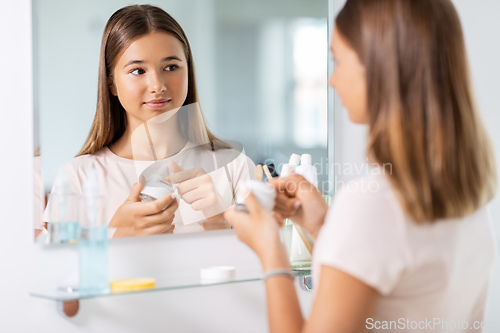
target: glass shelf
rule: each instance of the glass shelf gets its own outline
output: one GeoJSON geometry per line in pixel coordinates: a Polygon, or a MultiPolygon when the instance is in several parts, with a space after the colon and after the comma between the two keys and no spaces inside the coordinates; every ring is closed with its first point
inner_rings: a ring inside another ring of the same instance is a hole
{"type": "MultiPolygon", "coordinates": [[[[208,286],[233,284],[237,283],[257,281],[262,280],[263,274],[261,270],[245,271],[236,269],[235,279],[215,282],[202,280],[200,276],[200,270],[192,271],[186,271],[181,275],[155,278],[156,282],[154,288],[133,291],[119,292],[110,292],[94,294],[80,294],[74,286],[62,286],[50,288],[39,288],[34,290],[29,294],[32,296],[61,302],[65,302],[84,299],[122,295],[126,295],[160,291],[184,289],[208,286]]],[[[294,272],[296,277],[305,276],[310,276],[310,271],[305,268],[300,268],[302,269],[294,272]]]]}

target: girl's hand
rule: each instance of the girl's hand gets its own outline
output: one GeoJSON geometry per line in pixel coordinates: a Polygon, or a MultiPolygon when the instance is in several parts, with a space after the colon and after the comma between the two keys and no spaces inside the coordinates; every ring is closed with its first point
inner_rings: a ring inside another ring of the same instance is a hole
{"type": "Polygon", "coordinates": [[[328,206],[319,190],[311,184],[303,177],[295,174],[294,174],[284,178],[276,178],[270,181],[268,185],[273,186],[277,192],[276,203],[274,211],[284,218],[289,218],[305,230],[315,239],[324,222],[325,217],[328,210],[328,206]]]}
{"type": "Polygon", "coordinates": [[[224,214],[225,219],[230,222],[236,232],[238,239],[248,245],[258,255],[261,260],[264,271],[279,268],[284,268],[289,267],[286,251],[280,240],[279,232],[280,226],[271,212],[267,211],[260,205],[255,197],[252,193],[248,193],[245,203],[249,213],[236,210],[234,207],[224,214]]]}
{"type": "Polygon", "coordinates": [[[129,196],[125,202],[118,208],[111,221],[108,227],[117,228],[113,237],[137,236],[159,234],[168,233],[172,233],[174,228],[172,224],[178,205],[173,194],[169,194],[164,197],[148,203],[144,203],[139,199],[139,195],[144,186],[139,183],[135,183],[132,188],[129,196]]]}
{"type": "Polygon", "coordinates": [[[214,184],[211,176],[205,172],[203,168],[197,168],[185,170],[173,161],[166,162],[173,174],[168,177],[172,183],[177,184],[177,190],[181,199],[190,204],[193,210],[202,212],[205,217],[210,222],[205,225],[210,229],[220,229],[230,227],[224,222],[223,214],[226,209],[224,206],[223,201],[214,184]]]}

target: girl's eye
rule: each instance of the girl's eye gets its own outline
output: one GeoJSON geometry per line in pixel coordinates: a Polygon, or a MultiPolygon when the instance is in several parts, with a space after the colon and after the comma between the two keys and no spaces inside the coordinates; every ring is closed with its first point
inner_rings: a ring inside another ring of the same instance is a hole
{"type": "Polygon", "coordinates": [[[173,71],[177,69],[179,67],[176,65],[170,65],[164,68],[166,69],[164,70],[169,71],[173,71]]]}
{"type": "Polygon", "coordinates": [[[132,70],[130,73],[134,75],[140,75],[145,73],[146,72],[142,69],[139,68],[132,70]]]}

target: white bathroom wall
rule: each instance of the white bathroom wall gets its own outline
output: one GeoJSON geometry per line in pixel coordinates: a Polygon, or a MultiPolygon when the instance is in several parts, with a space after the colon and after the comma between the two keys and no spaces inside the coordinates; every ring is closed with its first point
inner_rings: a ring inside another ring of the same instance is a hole
{"type": "MultiPolygon", "coordinates": [[[[471,68],[474,87],[480,112],[494,146],[497,164],[497,174],[500,175],[500,132],[498,128],[500,124],[500,44],[497,39],[500,34],[500,1],[492,0],[469,1],[465,0],[453,0],[461,18],[465,36],[471,68]]],[[[495,333],[500,331],[500,195],[498,194],[490,206],[497,238],[497,256],[493,272],[486,318],[486,322],[496,322],[496,326],[486,329],[485,333],[495,333]]]]}
{"type": "MultiPolygon", "coordinates": [[[[55,302],[31,297],[28,292],[38,284],[49,286],[70,283],[76,280],[77,253],[75,244],[51,247],[38,247],[33,242],[33,138],[32,89],[31,0],[17,0],[0,2],[0,63],[4,65],[0,79],[0,165],[1,183],[0,205],[2,228],[0,234],[0,332],[163,332],[267,332],[266,308],[264,288],[261,282],[243,283],[225,286],[210,286],[190,289],[149,293],[140,295],[117,296],[81,301],[79,314],[75,318],[67,319],[58,314],[55,302]]],[[[116,240],[110,242],[110,261],[111,277],[150,274],[161,272],[174,273],[184,269],[198,270],[202,266],[217,264],[232,264],[241,269],[260,268],[257,258],[248,248],[238,241],[232,231],[221,231],[205,234],[187,235],[179,237],[163,236],[116,240]]],[[[311,302],[311,295],[300,291],[300,296],[306,313],[311,302]]]]}
{"type": "MultiPolygon", "coordinates": [[[[498,128],[500,124],[500,45],[498,38],[500,31],[500,1],[492,0],[469,1],[465,0],[453,0],[456,6],[462,21],[472,73],[473,83],[479,109],[493,144],[496,156],[498,173],[500,176],[500,132],[498,128]]],[[[500,195],[497,195],[492,205],[493,220],[496,224],[497,237],[500,241],[500,195]]]]}
{"type": "MultiPolygon", "coordinates": [[[[475,91],[481,115],[493,143],[496,154],[498,174],[500,175],[500,132],[498,128],[500,124],[500,43],[498,42],[500,34],[500,0],[452,0],[458,11],[462,22],[467,46],[475,91]]],[[[360,165],[366,162],[365,155],[366,126],[352,124],[348,119],[347,112],[342,106],[340,99],[337,96],[335,112],[335,163],[360,165]]],[[[498,323],[496,328],[488,328],[483,332],[490,333],[498,332],[500,325],[499,315],[500,311],[500,248],[497,247],[498,253],[492,275],[486,321],[498,323]]],[[[498,244],[500,243],[500,194],[495,199],[490,205],[498,244]]],[[[360,176],[355,174],[342,174],[336,179],[340,183],[345,183],[360,176]]],[[[336,14],[344,5],[346,0],[335,0],[336,14]]]]}

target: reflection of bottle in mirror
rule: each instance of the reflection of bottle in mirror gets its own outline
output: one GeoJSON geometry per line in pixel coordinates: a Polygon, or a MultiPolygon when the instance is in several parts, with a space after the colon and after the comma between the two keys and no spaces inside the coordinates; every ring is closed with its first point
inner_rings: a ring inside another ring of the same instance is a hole
{"type": "Polygon", "coordinates": [[[86,169],[87,180],[83,185],[83,195],[80,224],[79,252],[80,274],[80,281],[79,290],[81,294],[100,294],[109,292],[108,267],[108,250],[107,225],[104,216],[105,210],[105,203],[104,198],[100,196],[100,187],[97,178],[97,170],[93,169],[86,169]]]}
{"type": "MultiPolygon", "coordinates": [[[[288,252],[290,264],[294,269],[299,269],[305,267],[309,267],[311,263],[311,257],[313,245],[312,239],[298,226],[292,224],[291,221],[287,220],[282,230],[283,240],[288,252]]],[[[296,173],[303,176],[307,181],[317,187],[318,187],[318,179],[316,167],[312,165],[312,158],[310,154],[303,154],[300,159],[300,165],[295,168],[296,173]]]]}
{"type": "MultiPolygon", "coordinates": [[[[290,234],[290,243],[289,258],[290,264],[293,269],[298,269],[304,267],[310,267],[311,263],[312,253],[312,249],[313,245],[311,240],[310,242],[306,237],[303,230],[298,225],[292,224],[290,234]]],[[[288,227],[288,225],[285,226],[288,227]]]]}
{"type": "MultiPolygon", "coordinates": [[[[271,187],[261,182],[254,180],[247,180],[245,183],[246,188],[253,193],[260,205],[267,210],[271,211],[274,208],[276,196],[276,191],[271,187]]],[[[236,201],[236,209],[244,211],[248,211],[245,204],[245,198],[238,194],[236,201]]]]}
{"type": "Polygon", "coordinates": [[[283,165],[280,177],[288,177],[290,174],[290,170],[294,170],[295,172],[296,167],[299,165],[300,161],[300,156],[296,154],[292,154],[289,160],[289,163],[283,165]]]}
{"type": "Polygon", "coordinates": [[[140,200],[143,202],[149,202],[154,201],[167,195],[175,191],[174,190],[172,184],[160,175],[156,174],[152,174],[146,179],[141,176],[141,184],[145,185],[143,189],[139,195],[140,200]]]}
{"type": "Polygon", "coordinates": [[[144,187],[139,195],[140,200],[143,202],[150,202],[163,197],[173,192],[175,188],[172,183],[167,179],[171,174],[171,172],[167,165],[167,160],[159,160],[144,170],[139,178],[140,183],[145,186],[144,187]]]}
{"type": "Polygon", "coordinates": [[[49,243],[61,243],[76,242],[78,230],[77,198],[76,194],[72,192],[71,181],[69,178],[67,170],[64,168],[59,171],[58,177],[54,185],[54,190],[50,197],[51,204],[49,214],[48,231],[49,243]]]}
{"type": "Polygon", "coordinates": [[[312,158],[310,154],[303,154],[300,159],[300,165],[296,167],[296,168],[295,172],[300,175],[302,175],[308,182],[312,184],[316,187],[318,187],[318,178],[317,171],[316,167],[312,165],[312,158]]]}

